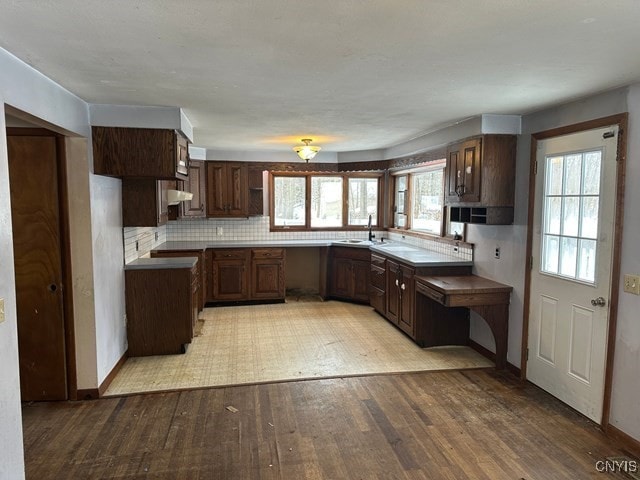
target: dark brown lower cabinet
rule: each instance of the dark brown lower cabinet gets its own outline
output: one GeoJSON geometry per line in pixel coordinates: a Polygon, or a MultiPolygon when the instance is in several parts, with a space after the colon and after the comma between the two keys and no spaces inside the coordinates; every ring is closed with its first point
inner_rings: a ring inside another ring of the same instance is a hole
{"type": "Polygon", "coordinates": [[[207,280],[207,263],[205,260],[205,255],[204,250],[162,250],[160,251],[155,250],[151,251],[151,258],[166,257],[189,257],[193,256],[198,258],[197,269],[197,276],[200,287],[199,286],[197,304],[199,307],[199,311],[203,310],[206,302],[207,280]]]}
{"type": "Polygon", "coordinates": [[[128,356],[141,356],[185,353],[187,345],[191,342],[198,311],[199,280],[196,270],[196,265],[190,268],[136,269],[125,270],[128,356]]]}
{"type": "Polygon", "coordinates": [[[327,297],[346,300],[369,303],[370,299],[370,252],[368,248],[339,247],[331,246],[329,254],[327,297]]]}
{"type": "MultiPolygon", "coordinates": [[[[426,266],[416,267],[376,253],[372,253],[370,271],[370,305],[388,320],[408,335],[421,346],[430,346],[434,344],[429,341],[432,336],[431,331],[435,328],[446,328],[448,315],[451,315],[457,331],[464,330],[464,320],[457,309],[442,309],[428,308],[420,303],[420,308],[416,310],[416,302],[422,302],[422,298],[416,298],[415,289],[415,275],[471,275],[471,266],[430,267],[426,266]],[[438,315],[438,319],[433,318],[438,315]]],[[[466,333],[468,338],[468,316],[466,320],[467,328],[466,333]]],[[[455,336],[456,342],[460,336],[455,336]]]]}
{"type": "Polygon", "coordinates": [[[207,300],[211,302],[241,301],[252,300],[283,300],[285,296],[285,250],[281,248],[237,248],[233,249],[207,249],[207,261],[211,266],[211,280],[207,300]]]}

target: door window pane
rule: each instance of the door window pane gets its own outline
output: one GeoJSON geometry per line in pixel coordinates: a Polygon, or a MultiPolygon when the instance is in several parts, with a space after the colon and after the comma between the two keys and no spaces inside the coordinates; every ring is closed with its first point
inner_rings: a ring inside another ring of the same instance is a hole
{"type": "Polygon", "coordinates": [[[311,227],[317,228],[328,227],[342,227],[342,212],[343,184],[342,177],[318,176],[311,178],[311,227]]]}
{"type": "Polygon", "coordinates": [[[545,158],[545,182],[542,237],[541,272],[595,284],[595,260],[597,252],[597,241],[602,150],[596,150],[585,152],[576,152],[545,158]]]}
{"type": "Polygon", "coordinates": [[[273,196],[274,202],[274,225],[279,226],[304,226],[306,222],[305,201],[306,182],[304,177],[274,177],[274,192],[273,196]]]}
{"type": "Polygon", "coordinates": [[[348,183],[348,225],[368,225],[369,216],[371,215],[372,221],[372,225],[377,225],[378,187],[378,178],[349,178],[348,183]]]}

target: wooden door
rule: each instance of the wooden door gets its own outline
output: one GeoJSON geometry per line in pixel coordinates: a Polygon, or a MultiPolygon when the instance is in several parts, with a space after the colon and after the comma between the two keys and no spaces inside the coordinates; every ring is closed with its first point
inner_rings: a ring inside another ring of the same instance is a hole
{"type": "Polygon", "coordinates": [[[62,283],[62,269],[57,149],[55,137],[43,136],[7,136],[8,148],[17,305],[21,395],[23,401],[63,400],[67,398],[66,354],[62,283]]]}
{"type": "Polygon", "coordinates": [[[481,153],[482,141],[479,137],[465,142],[453,145],[448,148],[446,171],[446,189],[447,203],[452,204],[471,202],[480,202],[480,197],[481,153]]]}
{"type": "Polygon", "coordinates": [[[414,279],[415,269],[408,267],[400,266],[401,272],[401,282],[399,286],[400,304],[400,310],[398,318],[398,326],[406,333],[413,337],[414,335],[414,327],[415,323],[414,318],[414,279]]]}
{"type": "Polygon", "coordinates": [[[396,263],[387,259],[387,286],[386,290],[387,294],[387,306],[386,310],[388,319],[397,325],[399,317],[401,305],[400,304],[399,288],[401,276],[400,266],[396,263]]]}
{"type": "Polygon", "coordinates": [[[232,216],[248,216],[248,186],[247,169],[246,165],[237,163],[231,163],[226,166],[228,178],[227,189],[227,205],[228,203],[227,215],[232,216]]]}
{"type": "Polygon", "coordinates": [[[360,301],[369,301],[369,295],[371,266],[370,262],[367,262],[354,260],[352,263],[352,282],[353,288],[352,295],[353,299],[360,301]]]}
{"type": "Polygon", "coordinates": [[[255,259],[252,263],[252,271],[251,280],[252,284],[251,297],[258,299],[271,299],[284,298],[285,294],[284,263],[282,259],[255,259]]]}
{"type": "Polygon", "coordinates": [[[538,141],[533,228],[531,285],[530,289],[527,379],[544,389],[596,422],[601,422],[604,396],[604,382],[608,331],[616,189],[616,158],[618,135],[617,126],[538,141]]]}
{"type": "Polygon", "coordinates": [[[224,164],[220,163],[206,162],[206,204],[207,216],[226,216],[227,207],[226,196],[227,182],[225,174],[226,170],[224,164]]]}
{"type": "Polygon", "coordinates": [[[206,175],[205,170],[205,162],[201,161],[191,161],[189,164],[189,172],[188,179],[185,186],[187,191],[193,194],[193,199],[182,203],[182,211],[183,216],[192,217],[202,217],[206,215],[205,206],[206,199],[205,186],[206,175]]]}
{"type": "Polygon", "coordinates": [[[331,276],[330,295],[349,298],[352,293],[352,263],[350,259],[340,258],[333,258],[331,269],[332,269],[331,276]]]}
{"type": "Polygon", "coordinates": [[[231,300],[244,300],[248,299],[248,278],[247,263],[245,259],[231,259],[227,260],[217,260],[213,262],[213,292],[214,300],[220,301],[231,300]]]}
{"type": "Polygon", "coordinates": [[[457,186],[462,182],[462,170],[461,157],[462,143],[449,146],[447,153],[446,176],[446,199],[448,204],[453,203],[458,203],[461,201],[456,191],[457,186]]]}

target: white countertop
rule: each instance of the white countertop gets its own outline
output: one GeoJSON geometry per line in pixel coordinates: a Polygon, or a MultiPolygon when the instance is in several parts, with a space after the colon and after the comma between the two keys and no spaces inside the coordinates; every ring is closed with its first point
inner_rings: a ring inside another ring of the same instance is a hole
{"type": "Polygon", "coordinates": [[[341,246],[353,248],[367,248],[374,252],[417,267],[428,266],[473,266],[473,261],[425,249],[412,245],[395,241],[379,243],[366,240],[354,239],[302,239],[300,240],[260,240],[238,241],[203,242],[176,241],[163,243],[152,250],[156,251],[179,250],[203,250],[207,248],[246,248],[279,247],[285,248],[341,246]]]}

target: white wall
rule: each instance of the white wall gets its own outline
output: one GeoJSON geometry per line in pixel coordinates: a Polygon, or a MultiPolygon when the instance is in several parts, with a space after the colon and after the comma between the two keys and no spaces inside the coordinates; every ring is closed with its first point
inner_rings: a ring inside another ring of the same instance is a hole
{"type": "MultiPolygon", "coordinates": [[[[613,389],[610,419],[610,423],[634,438],[640,440],[640,383],[638,379],[638,371],[640,367],[640,297],[622,292],[619,298],[619,307],[614,364],[613,389]]],[[[640,141],[640,83],[630,87],[627,102],[629,114],[628,143],[626,173],[625,206],[621,275],[628,273],[640,274],[640,257],[636,249],[640,235],[640,216],[635,209],[640,203],[640,141]]],[[[624,285],[621,277],[620,284],[624,285]]]]}
{"type": "MultiPolygon", "coordinates": [[[[0,137],[0,268],[2,272],[0,276],[0,296],[5,302],[5,321],[0,324],[0,427],[3,431],[0,435],[0,478],[5,479],[24,478],[23,450],[17,340],[17,324],[12,230],[6,137],[3,133],[0,137]]],[[[4,103],[0,89],[0,131],[5,132],[4,103]]]]}
{"type": "MultiPolygon", "coordinates": [[[[5,124],[5,104],[39,119],[43,125],[65,133],[89,138],[90,134],[88,107],[86,103],[4,50],[0,50],[0,161],[0,297],[5,299],[6,321],[0,325],[0,478],[15,479],[24,478],[24,470],[19,379],[13,248],[5,124]]],[[[119,209],[120,202],[119,181],[90,175],[87,170],[86,174],[91,176],[90,198],[79,199],[90,205],[93,249],[93,278],[84,278],[85,284],[74,278],[74,292],[79,288],[94,295],[96,305],[95,328],[78,329],[76,340],[88,348],[78,351],[77,363],[83,367],[95,365],[95,372],[78,369],[83,372],[81,388],[96,388],[98,383],[115,364],[114,358],[123,350],[125,337],[122,319],[124,307],[124,289],[122,259],[122,233],[119,209]],[[96,335],[84,339],[81,335],[96,335]]]]}

